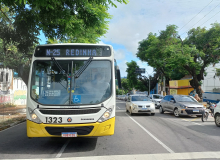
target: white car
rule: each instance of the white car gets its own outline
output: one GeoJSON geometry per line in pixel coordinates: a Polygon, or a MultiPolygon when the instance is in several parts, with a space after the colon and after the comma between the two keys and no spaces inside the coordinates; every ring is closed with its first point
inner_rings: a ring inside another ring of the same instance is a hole
{"type": "Polygon", "coordinates": [[[214,110],[214,115],[215,123],[217,127],[220,127],[220,102],[218,103],[217,104],[214,110]]]}
{"type": "Polygon", "coordinates": [[[155,107],[158,108],[160,107],[160,103],[163,98],[163,96],[159,94],[152,94],[150,95],[149,96],[149,97],[152,101],[153,102],[155,103],[155,107]]]}
{"type": "Polygon", "coordinates": [[[150,113],[151,115],[155,115],[155,104],[150,100],[151,99],[143,95],[130,95],[128,98],[127,102],[126,103],[126,112],[129,112],[131,116],[132,115],[135,113],[150,113]]]}

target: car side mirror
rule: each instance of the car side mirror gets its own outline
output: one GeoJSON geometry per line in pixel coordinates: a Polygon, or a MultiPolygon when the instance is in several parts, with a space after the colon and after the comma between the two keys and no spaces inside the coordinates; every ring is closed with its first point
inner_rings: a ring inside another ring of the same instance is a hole
{"type": "Polygon", "coordinates": [[[174,103],[175,101],[174,100],[170,100],[170,102],[174,103]]]}

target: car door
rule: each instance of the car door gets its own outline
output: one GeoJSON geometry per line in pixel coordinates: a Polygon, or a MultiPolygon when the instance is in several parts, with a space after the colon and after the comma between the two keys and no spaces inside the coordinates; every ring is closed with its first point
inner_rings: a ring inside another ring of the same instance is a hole
{"type": "Polygon", "coordinates": [[[126,107],[128,111],[130,106],[131,100],[131,96],[129,96],[127,102],[126,103],[126,107]]]}
{"type": "Polygon", "coordinates": [[[169,99],[167,105],[167,109],[172,112],[173,111],[175,106],[175,101],[173,96],[169,96],[169,99]],[[172,99],[174,102],[170,102],[172,99]]]}
{"type": "Polygon", "coordinates": [[[167,110],[167,105],[169,97],[170,96],[165,96],[163,100],[162,99],[161,103],[163,110],[167,110]]]}

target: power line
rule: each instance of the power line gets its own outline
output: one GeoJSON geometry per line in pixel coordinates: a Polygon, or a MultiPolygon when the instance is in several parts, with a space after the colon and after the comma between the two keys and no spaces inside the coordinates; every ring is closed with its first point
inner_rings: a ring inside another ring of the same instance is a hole
{"type": "MultiPolygon", "coordinates": [[[[189,28],[192,28],[197,24],[204,18],[212,11],[220,5],[220,2],[216,7],[211,10],[202,18],[198,21],[191,27],[189,28]]],[[[218,11],[217,15],[219,13],[218,11]]],[[[213,16],[214,17],[216,14],[213,16]]],[[[181,34],[182,35],[185,33],[181,34]]],[[[206,23],[206,22],[205,21],[205,23],[206,23]]],[[[204,24],[204,23],[203,22],[203,24],[204,24]]],[[[187,32],[186,31],[186,33],[187,33],[187,32]]]]}
{"type": "Polygon", "coordinates": [[[219,13],[220,13],[220,11],[218,12],[213,16],[201,25],[201,26],[207,22],[219,13]]]}
{"type": "MultiPolygon", "coordinates": [[[[204,18],[211,12],[212,11],[216,8],[220,5],[220,3],[216,6],[215,7],[215,8],[214,8],[210,11],[209,12],[209,13],[208,13],[202,18],[191,27],[189,28],[192,28],[204,18]]],[[[211,19],[212,18],[219,13],[220,12],[217,13],[205,22],[205,23],[211,19]]],[[[181,37],[184,33],[185,35],[185,32],[180,35],[181,37]]],[[[202,26],[204,24],[203,22],[202,26]]],[[[187,32],[186,31],[186,33],[187,33],[187,32]]]]}
{"type": "Polygon", "coordinates": [[[220,5],[220,3],[207,14],[196,23],[190,28],[194,27],[199,21],[200,21],[208,15],[209,13],[220,5]]]}
{"type": "Polygon", "coordinates": [[[192,21],[192,19],[194,19],[200,12],[201,14],[201,11],[202,11],[210,4],[213,0],[212,1],[211,0],[209,4],[208,2],[208,5],[206,5],[197,15],[192,18],[189,22],[182,27],[181,28],[179,31],[184,27],[190,22],[192,21]]]}

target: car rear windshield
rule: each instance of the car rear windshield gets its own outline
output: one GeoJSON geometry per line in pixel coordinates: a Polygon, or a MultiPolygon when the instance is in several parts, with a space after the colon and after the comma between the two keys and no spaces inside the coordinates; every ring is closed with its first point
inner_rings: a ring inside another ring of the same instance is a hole
{"type": "Polygon", "coordinates": [[[144,96],[132,96],[132,101],[150,101],[150,99],[148,97],[144,96]]]}
{"type": "Polygon", "coordinates": [[[162,99],[163,97],[159,95],[153,95],[153,99],[162,99]]]}

